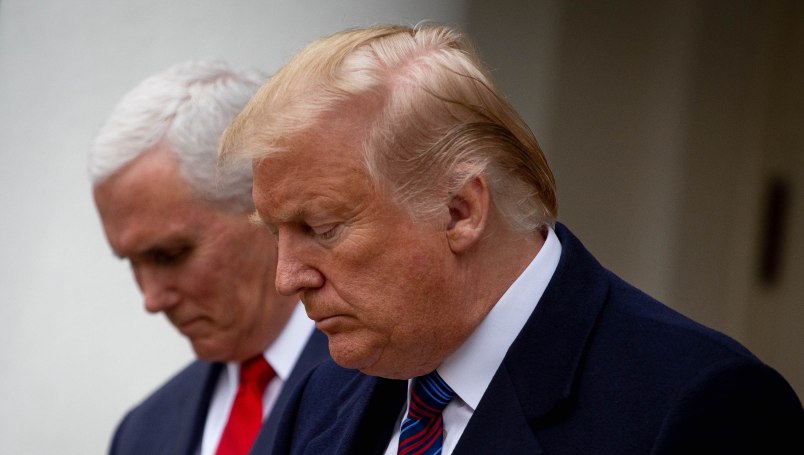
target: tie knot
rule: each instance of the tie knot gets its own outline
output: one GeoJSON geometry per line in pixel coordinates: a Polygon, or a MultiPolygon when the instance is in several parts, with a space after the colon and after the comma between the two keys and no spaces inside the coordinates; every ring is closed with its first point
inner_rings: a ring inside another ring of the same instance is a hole
{"type": "Polygon", "coordinates": [[[261,389],[265,388],[275,374],[271,367],[261,354],[243,362],[240,368],[240,384],[243,385],[248,384],[257,386],[261,389]]]}
{"type": "Polygon", "coordinates": [[[418,377],[414,379],[411,394],[410,411],[412,416],[426,417],[440,414],[454,396],[455,392],[445,382],[436,371],[434,371],[424,376],[418,377]]]}

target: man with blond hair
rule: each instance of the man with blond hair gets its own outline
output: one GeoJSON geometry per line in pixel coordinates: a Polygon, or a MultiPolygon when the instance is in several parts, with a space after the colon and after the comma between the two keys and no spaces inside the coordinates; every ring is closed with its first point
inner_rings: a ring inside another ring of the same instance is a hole
{"type": "Polygon", "coordinates": [[[732,339],[688,319],[632,287],[601,266],[557,218],[555,186],[551,170],[531,131],[499,93],[465,37],[446,26],[413,27],[382,26],[344,31],[312,43],[268,81],[223,135],[219,162],[222,169],[246,159],[253,161],[255,215],[276,237],[278,247],[277,290],[286,295],[300,293],[308,315],[328,337],[332,362],[321,363],[299,388],[281,423],[274,454],[579,454],[776,453],[788,444],[801,449],[802,407],[786,380],[732,339]]]}
{"type": "Polygon", "coordinates": [[[276,247],[270,234],[252,224],[246,215],[254,210],[251,194],[251,165],[233,166],[219,173],[216,168],[219,135],[266,78],[257,71],[232,68],[223,63],[194,61],[176,65],[143,81],[121,99],[91,145],[90,166],[94,197],[108,242],[116,256],[129,261],[147,311],[162,314],[189,340],[198,358],[126,415],[115,433],[109,453],[117,455],[129,454],[246,455],[258,436],[261,448],[269,445],[291,389],[314,364],[327,357],[326,340],[306,316],[296,294],[279,295],[274,288],[276,247]]]}

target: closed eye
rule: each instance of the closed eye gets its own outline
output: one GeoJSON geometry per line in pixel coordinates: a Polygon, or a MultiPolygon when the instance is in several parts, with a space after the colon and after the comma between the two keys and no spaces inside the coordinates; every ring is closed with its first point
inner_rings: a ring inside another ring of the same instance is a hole
{"type": "Polygon", "coordinates": [[[332,223],[316,226],[310,226],[308,229],[317,239],[322,240],[329,240],[333,238],[340,232],[340,227],[343,225],[339,223],[332,223]]]}
{"type": "Polygon", "coordinates": [[[170,266],[177,265],[184,261],[189,255],[192,250],[192,246],[180,246],[168,248],[157,247],[147,250],[144,255],[146,260],[155,265],[162,266],[170,266]]]}

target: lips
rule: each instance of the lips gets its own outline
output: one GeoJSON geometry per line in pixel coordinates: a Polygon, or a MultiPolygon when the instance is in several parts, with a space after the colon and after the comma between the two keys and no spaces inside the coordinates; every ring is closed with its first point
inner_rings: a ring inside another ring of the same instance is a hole
{"type": "Polygon", "coordinates": [[[304,306],[308,318],[318,323],[333,316],[333,313],[324,309],[324,305],[322,305],[320,300],[316,301],[307,295],[302,295],[301,300],[304,306]]]}
{"type": "Polygon", "coordinates": [[[337,329],[337,326],[341,324],[346,316],[342,313],[336,312],[334,308],[330,305],[325,304],[321,298],[316,299],[309,295],[304,295],[302,299],[308,317],[315,322],[317,328],[321,331],[327,333],[331,333],[337,329]]]}
{"type": "Polygon", "coordinates": [[[319,311],[317,312],[308,310],[308,317],[314,321],[317,328],[321,331],[329,334],[337,330],[338,326],[342,326],[344,319],[346,316],[342,314],[331,312],[325,312],[319,311]]]}
{"type": "Polygon", "coordinates": [[[308,317],[312,320],[317,324],[324,323],[329,320],[338,316],[337,314],[312,313],[308,311],[308,317]]]}

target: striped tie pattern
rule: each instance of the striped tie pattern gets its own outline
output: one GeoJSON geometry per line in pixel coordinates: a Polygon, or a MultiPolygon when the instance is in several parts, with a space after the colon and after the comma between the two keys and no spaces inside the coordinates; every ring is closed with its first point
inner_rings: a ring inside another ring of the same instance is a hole
{"type": "Polygon", "coordinates": [[[415,378],[411,390],[408,414],[401,427],[398,451],[398,455],[436,455],[441,454],[443,429],[442,411],[453,397],[455,393],[435,371],[425,376],[415,378]]]}

